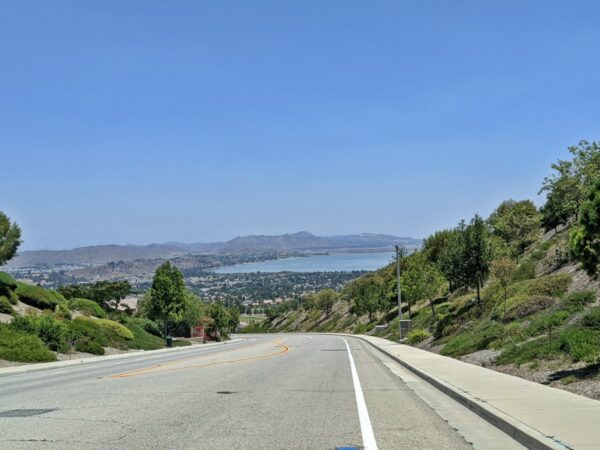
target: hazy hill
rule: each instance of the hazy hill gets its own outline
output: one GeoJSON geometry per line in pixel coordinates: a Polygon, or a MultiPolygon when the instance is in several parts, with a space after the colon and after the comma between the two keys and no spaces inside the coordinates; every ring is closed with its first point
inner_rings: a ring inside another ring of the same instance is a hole
{"type": "Polygon", "coordinates": [[[103,245],[82,247],[69,250],[54,250],[24,251],[10,262],[8,268],[28,267],[38,265],[90,265],[103,264],[113,261],[130,261],[140,259],[170,258],[191,253],[231,253],[235,254],[289,251],[330,251],[384,249],[391,249],[396,243],[412,248],[420,247],[421,241],[416,239],[377,234],[368,234],[333,236],[322,237],[303,231],[297,233],[271,236],[267,235],[254,235],[238,237],[225,242],[191,244],[174,242],[141,246],[135,245],[103,245]]]}

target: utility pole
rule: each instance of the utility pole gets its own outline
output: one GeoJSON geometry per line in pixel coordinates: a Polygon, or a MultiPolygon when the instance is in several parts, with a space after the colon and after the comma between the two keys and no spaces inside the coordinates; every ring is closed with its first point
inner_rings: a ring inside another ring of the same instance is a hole
{"type": "Polygon", "coordinates": [[[401,325],[402,321],[401,286],[400,279],[401,274],[400,271],[400,257],[401,251],[399,245],[395,245],[396,253],[396,269],[397,275],[397,293],[398,311],[399,325],[398,323],[399,329],[399,339],[403,338],[401,334],[402,329],[401,325]]]}

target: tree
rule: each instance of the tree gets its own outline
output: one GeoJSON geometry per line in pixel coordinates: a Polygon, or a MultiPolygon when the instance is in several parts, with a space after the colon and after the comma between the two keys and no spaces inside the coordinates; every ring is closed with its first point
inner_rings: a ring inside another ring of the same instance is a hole
{"type": "Polygon", "coordinates": [[[523,253],[527,246],[536,241],[538,237],[540,225],[540,215],[535,205],[530,200],[516,201],[512,199],[502,202],[499,206],[489,217],[488,222],[491,226],[495,234],[503,239],[512,251],[513,255],[518,259],[518,256],[523,253]]]}
{"type": "Polygon", "coordinates": [[[433,263],[438,263],[443,253],[449,244],[456,230],[442,230],[436,232],[425,239],[423,243],[422,251],[428,260],[433,263]]]}
{"type": "Polygon", "coordinates": [[[11,222],[9,218],[4,213],[0,211],[0,266],[5,264],[16,255],[17,250],[21,243],[21,229],[15,222],[11,222]]]}
{"type": "Polygon", "coordinates": [[[351,286],[350,296],[354,301],[353,310],[358,315],[368,314],[371,322],[375,313],[382,310],[386,309],[387,305],[387,299],[384,279],[378,273],[370,274],[356,280],[351,286]]]}
{"type": "Polygon", "coordinates": [[[539,193],[546,192],[547,196],[546,204],[541,209],[543,223],[547,230],[554,228],[563,223],[567,223],[571,217],[578,219],[580,207],[594,187],[596,183],[600,178],[600,143],[583,141],[576,146],[569,147],[569,152],[574,156],[571,161],[559,160],[551,166],[556,172],[545,178],[539,193]]]}
{"type": "Polygon", "coordinates": [[[575,258],[581,262],[587,273],[595,278],[598,276],[598,266],[600,263],[600,182],[599,180],[594,188],[590,193],[586,202],[582,205],[579,224],[571,233],[570,238],[570,249],[575,258]]]}
{"type": "Polygon", "coordinates": [[[326,312],[327,315],[329,315],[333,306],[338,299],[338,294],[334,290],[330,289],[324,289],[317,294],[319,307],[326,312]]]}
{"type": "Polygon", "coordinates": [[[92,300],[99,304],[105,309],[117,308],[121,300],[131,293],[132,287],[128,281],[101,281],[93,284],[69,285],[62,286],[57,289],[62,295],[68,299],[77,298],[83,298],[92,300]]]}
{"type": "Polygon", "coordinates": [[[464,231],[463,268],[467,286],[476,288],[478,304],[482,309],[480,291],[489,273],[489,264],[492,258],[492,248],[489,229],[485,222],[479,215],[476,214],[464,231]]]}
{"type": "Polygon", "coordinates": [[[462,220],[457,227],[453,229],[444,246],[441,250],[439,255],[437,264],[443,274],[450,284],[450,290],[453,291],[467,284],[464,267],[465,263],[464,257],[465,249],[465,234],[466,224],[462,220]]]}
{"type": "Polygon", "coordinates": [[[506,315],[507,305],[507,299],[508,295],[507,290],[509,284],[516,269],[516,265],[514,261],[510,258],[506,257],[501,257],[491,262],[491,272],[493,276],[497,279],[504,291],[504,315],[506,315]]]}
{"type": "Polygon", "coordinates": [[[165,335],[168,335],[168,330],[169,322],[178,322],[182,320],[185,312],[186,304],[186,293],[183,276],[180,270],[169,262],[165,262],[156,271],[153,280],[148,303],[147,308],[148,315],[150,319],[162,321],[165,331],[165,335]]]}
{"type": "Polygon", "coordinates": [[[422,299],[427,299],[432,312],[433,320],[437,322],[437,317],[434,305],[434,301],[438,296],[443,294],[448,288],[448,283],[438,268],[433,264],[428,261],[423,253],[416,253],[407,258],[406,266],[401,278],[401,283],[405,297],[409,305],[422,299]]]}

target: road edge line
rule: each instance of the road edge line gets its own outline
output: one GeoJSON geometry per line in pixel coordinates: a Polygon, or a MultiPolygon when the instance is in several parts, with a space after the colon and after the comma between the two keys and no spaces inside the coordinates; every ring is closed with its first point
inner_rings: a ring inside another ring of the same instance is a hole
{"type": "MultiPolygon", "coordinates": [[[[480,400],[442,380],[403,360],[372,342],[362,336],[342,334],[345,336],[353,337],[367,343],[403,366],[442,392],[460,403],[509,436],[526,447],[535,450],[566,450],[571,448],[549,437],[499,410],[490,407],[480,400]]],[[[398,344],[391,341],[390,344],[398,344]]]]}
{"type": "Polygon", "coordinates": [[[341,338],[345,343],[350,364],[354,390],[360,425],[364,450],[378,450],[377,444],[375,438],[366,403],[355,364],[349,344],[345,338],[341,338]]]}

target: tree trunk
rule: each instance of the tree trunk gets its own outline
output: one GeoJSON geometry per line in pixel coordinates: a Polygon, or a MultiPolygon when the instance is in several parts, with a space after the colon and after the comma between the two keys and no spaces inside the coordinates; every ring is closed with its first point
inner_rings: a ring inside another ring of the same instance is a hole
{"type": "Polygon", "coordinates": [[[480,310],[484,309],[482,307],[480,293],[480,281],[478,276],[476,285],[477,295],[477,302],[480,309],[480,310]]]}
{"type": "Polygon", "coordinates": [[[432,299],[430,297],[429,301],[430,307],[432,311],[432,315],[435,323],[436,321],[437,323],[437,319],[434,304],[432,299]]]}
{"type": "Polygon", "coordinates": [[[411,320],[411,302],[409,301],[407,302],[408,312],[408,320],[411,320]]]}
{"type": "Polygon", "coordinates": [[[504,320],[506,320],[507,304],[507,286],[505,286],[504,289],[504,320]]]}

